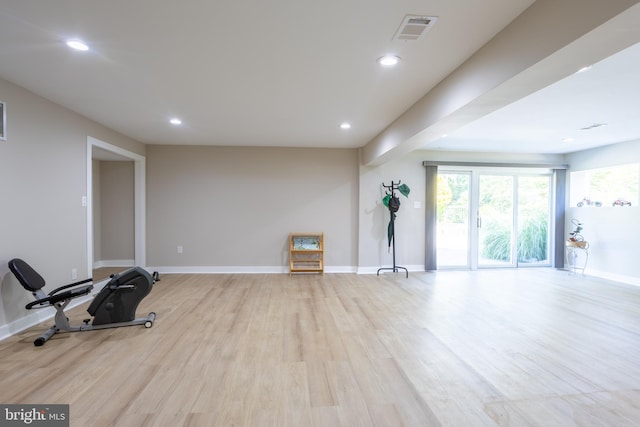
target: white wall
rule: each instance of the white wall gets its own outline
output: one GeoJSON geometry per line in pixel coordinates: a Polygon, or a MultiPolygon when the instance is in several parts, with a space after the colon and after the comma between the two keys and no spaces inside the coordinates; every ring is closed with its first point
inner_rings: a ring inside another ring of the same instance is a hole
{"type": "Polygon", "coordinates": [[[388,185],[400,181],[410,187],[411,191],[407,198],[397,193],[401,203],[395,222],[396,248],[396,264],[411,270],[424,270],[425,240],[424,236],[425,224],[424,207],[425,185],[425,171],[422,165],[423,155],[418,152],[407,155],[400,160],[377,166],[360,166],[359,214],[359,239],[358,243],[359,265],[358,272],[363,273],[375,273],[379,267],[391,267],[393,263],[392,253],[388,249],[387,228],[389,221],[389,212],[382,202],[385,192],[382,184],[388,185]]]}
{"type": "Polygon", "coordinates": [[[9,324],[28,315],[23,306],[33,298],[17,283],[12,274],[7,274],[7,260],[16,257],[23,258],[41,273],[47,281],[48,290],[71,281],[71,271],[76,268],[79,279],[88,277],[86,207],[82,206],[82,198],[87,192],[87,137],[92,136],[144,155],[145,146],[119,134],[13,84],[0,79],[0,100],[6,102],[7,122],[7,141],[0,142],[0,336],[5,334],[9,324]]]}
{"type": "Polygon", "coordinates": [[[246,272],[288,272],[288,237],[290,232],[325,232],[325,263],[327,271],[354,271],[357,260],[358,151],[354,149],[313,149],[151,145],[147,147],[147,258],[150,268],[160,271],[246,272]],[[182,253],[177,252],[178,245],[184,249],[182,253]]]}
{"type": "Polygon", "coordinates": [[[134,189],[134,161],[100,161],[100,190],[97,196],[100,198],[98,214],[94,210],[94,221],[99,221],[100,231],[100,258],[93,257],[99,261],[98,265],[115,266],[132,266],[135,258],[134,189]]]}
{"type": "MultiPolygon", "coordinates": [[[[568,233],[573,229],[572,218],[578,219],[584,224],[582,234],[589,243],[589,258],[585,274],[607,278],[640,285],[640,272],[637,267],[638,257],[638,242],[640,242],[640,207],[636,206],[628,207],[612,207],[605,204],[601,207],[567,207],[565,227],[568,233]]],[[[627,164],[636,162],[640,162],[640,140],[573,153],[566,156],[570,167],[570,172],[627,164]]],[[[567,189],[570,189],[570,174],[569,172],[567,189]]]]}

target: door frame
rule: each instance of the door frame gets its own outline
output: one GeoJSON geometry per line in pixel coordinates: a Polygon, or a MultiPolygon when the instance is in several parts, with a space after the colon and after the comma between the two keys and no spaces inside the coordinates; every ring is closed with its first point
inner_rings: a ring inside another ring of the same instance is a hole
{"type": "Polygon", "coordinates": [[[93,229],[94,223],[93,200],[93,157],[94,147],[107,151],[119,156],[132,160],[134,163],[134,261],[136,266],[146,267],[146,186],[145,182],[146,170],[146,158],[143,156],[90,136],[87,139],[87,173],[86,210],[87,216],[86,220],[87,226],[87,270],[90,274],[93,269],[94,257],[94,240],[93,229]]]}
{"type": "MultiPolygon", "coordinates": [[[[518,215],[517,209],[518,205],[518,184],[520,176],[535,175],[549,176],[549,196],[550,210],[548,220],[548,263],[540,266],[553,266],[553,240],[554,230],[553,217],[554,183],[552,170],[545,167],[537,168],[528,167],[524,168],[511,165],[506,166],[464,165],[451,164],[438,169],[437,174],[444,173],[458,173],[469,174],[469,202],[468,217],[469,230],[468,239],[467,268],[471,270],[501,268],[516,268],[520,266],[517,257],[517,235],[511,235],[511,263],[503,265],[481,265],[479,253],[480,248],[478,223],[479,213],[479,188],[481,175],[503,176],[512,176],[514,179],[512,187],[512,202],[513,206],[512,225],[513,233],[517,233],[518,215]]],[[[464,266],[446,266],[440,267],[436,265],[437,269],[464,269],[464,266]]]]}

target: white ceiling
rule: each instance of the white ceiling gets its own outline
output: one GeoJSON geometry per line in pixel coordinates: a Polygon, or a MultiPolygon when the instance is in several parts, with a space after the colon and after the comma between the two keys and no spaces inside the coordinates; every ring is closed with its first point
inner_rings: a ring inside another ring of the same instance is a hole
{"type": "MultiPolygon", "coordinates": [[[[0,77],[18,85],[144,143],[303,147],[362,147],[372,139],[528,7],[535,0],[392,0],[306,2],[290,0],[217,2],[202,0],[126,0],[99,1],[67,0],[2,0],[0,7],[0,77]],[[438,16],[437,24],[421,39],[413,42],[391,40],[407,13],[438,16]],[[70,51],[63,42],[70,37],[83,38],[92,48],[86,53],[70,51]],[[386,53],[403,58],[393,70],[380,67],[375,60],[386,53]],[[178,128],[167,122],[176,115],[184,121],[178,128]],[[338,127],[343,120],[353,124],[347,132],[338,127]]],[[[640,112],[632,97],[640,93],[640,47],[636,46],[595,66],[589,72],[570,77],[491,114],[432,144],[428,148],[482,151],[557,152],[640,138],[640,126],[633,122],[640,112]],[[569,136],[576,138],[575,145],[562,145],[557,141],[569,136]],[[589,131],[577,130],[595,123],[609,124],[589,131]]]]}
{"type": "Polygon", "coordinates": [[[467,125],[430,145],[430,149],[444,149],[448,150],[540,153],[566,153],[614,143],[640,139],[640,101],[640,42],[593,65],[588,71],[576,73],[467,125]]]}

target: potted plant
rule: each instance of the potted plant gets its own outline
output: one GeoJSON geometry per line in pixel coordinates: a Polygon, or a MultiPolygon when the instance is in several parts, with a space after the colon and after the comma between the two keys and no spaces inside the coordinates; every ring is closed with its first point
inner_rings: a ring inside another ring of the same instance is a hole
{"type": "Polygon", "coordinates": [[[572,232],[569,233],[569,237],[567,241],[567,246],[585,248],[588,246],[588,242],[584,240],[584,238],[581,233],[583,229],[583,225],[580,221],[576,219],[572,219],[572,223],[574,224],[575,228],[572,232]]]}

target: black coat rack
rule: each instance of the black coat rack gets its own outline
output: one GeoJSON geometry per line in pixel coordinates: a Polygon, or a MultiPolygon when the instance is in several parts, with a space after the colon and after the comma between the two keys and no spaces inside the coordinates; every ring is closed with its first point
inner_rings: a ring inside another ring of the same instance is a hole
{"type": "Polygon", "coordinates": [[[386,185],[382,182],[382,186],[386,189],[385,191],[386,195],[390,196],[388,206],[390,214],[390,221],[389,228],[391,236],[393,266],[380,268],[378,269],[377,274],[379,277],[380,271],[389,270],[395,273],[399,272],[399,270],[403,270],[406,272],[406,276],[408,279],[408,270],[404,267],[396,265],[395,244],[395,219],[397,211],[399,207],[399,202],[395,192],[401,184],[401,181],[395,182],[391,181],[391,185],[386,185]],[[397,204],[391,202],[395,200],[397,204]]]}

